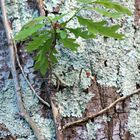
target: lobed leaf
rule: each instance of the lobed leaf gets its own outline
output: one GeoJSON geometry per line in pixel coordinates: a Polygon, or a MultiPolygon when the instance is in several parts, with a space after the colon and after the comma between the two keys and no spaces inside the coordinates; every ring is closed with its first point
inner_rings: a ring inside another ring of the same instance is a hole
{"type": "Polygon", "coordinates": [[[53,38],[51,38],[47,40],[43,46],[42,46],[37,54],[38,55],[34,57],[35,63],[35,70],[39,70],[43,76],[44,75],[46,74],[48,68],[50,67],[50,63],[53,64],[57,63],[57,60],[55,56],[54,57],[55,52],[56,54],[57,52],[55,48],[51,51],[52,39],[53,38]]]}
{"type": "Polygon", "coordinates": [[[51,53],[49,57],[50,57],[51,62],[54,64],[58,62],[57,58],[55,57],[53,53],[51,53]]]}
{"type": "Polygon", "coordinates": [[[129,11],[131,10],[127,10],[129,9],[125,7],[120,5],[119,3],[113,2],[109,0],[95,0],[97,1],[91,0],[76,0],[85,4],[98,4],[107,8],[116,10],[118,12],[124,14],[131,15],[133,14],[129,11]]]}
{"type": "Polygon", "coordinates": [[[49,66],[48,59],[47,61],[47,56],[45,51],[44,48],[40,50],[37,55],[35,59],[36,59],[35,64],[34,68],[35,66],[35,70],[40,70],[41,74],[44,75],[45,75],[46,72],[49,66]]]}
{"type": "Polygon", "coordinates": [[[15,36],[15,40],[18,41],[24,41],[25,40],[29,37],[34,33],[36,32],[44,26],[44,24],[38,24],[36,25],[31,28],[27,28],[23,30],[22,30],[15,36]]]}
{"type": "Polygon", "coordinates": [[[93,0],[78,0],[76,1],[81,2],[85,4],[88,4],[93,2],[93,0]]]}
{"type": "Polygon", "coordinates": [[[109,26],[111,27],[105,26],[107,22],[105,21],[98,22],[94,22],[91,20],[80,17],[77,17],[80,24],[87,27],[89,32],[94,34],[98,34],[102,35],[106,37],[112,37],[116,39],[123,39],[124,35],[116,33],[116,32],[120,27],[119,25],[109,26]]]}
{"type": "Polygon", "coordinates": [[[49,41],[48,35],[44,34],[45,35],[39,35],[41,36],[34,37],[32,41],[30,41],[26,47],[27,51],[30,52],[34,51],[38,49],[39,49],[39,47],[44,45],[45,42],[49,41]]]}
{"type": "Polygon", "coordinates": [[[112,12],[107,10],[109,9],[97,8],[86,7],[83,9],[89,10],[93,10],[99,13],[100,14],[110,18],[118,18],[122,16],[122,13],[118,12],[112,12]]]}
{"type": "Polygon", "coordinates": [[[109,1],[111,0],[97,0],[94,2],[92,3],[98,4],[110,9],[113,9],[119,12],[119,13],[128,14],[126,15],[131,15],[133,14],[129,11],[131,10],[127,10],[129,9],[125,7],[120,5],[121,4],[114,2],[109,1]]]}
{"type": "Polygon", "coordinates": [[[38,17],[33,19],[24,25],[21,30],[32,27],[46,19],[48,18],[45,16],[40,16],[38,17]]]}
{"type": "Polygon", "coordinates": [[[73,51],[77,50],[77,46],[78,48],[79,44],[75,43],[76,39],[68,38],[64,39],[61,39],[60,41],[64,46],[64,47],[72,50],[73,51]]]}
{"type": "Polygon", "coordinates": [[[60,30],[60,35],[61,39],[65,39],[67,36],[67,32],[64,30],[60,30]]]}
{"type": "Polygon", "coordinates": [[[89,31],[84,31],[80,28],[73,29],[71,28],[67,28],[70,32],[74,34],[75,36],[75,37],[79,38],[77,37],[81,37],[85,39],[95,38],[95,35],[88,32],[89,31]]]}
{"type": "Polygon", "coordinates": [[[56,14],[54,18],[51,18],[51,21],[54,22],[55,22],[61,19],[66,15],[68,14],[66,12],[65,14],[57,15],[56,14]]]}

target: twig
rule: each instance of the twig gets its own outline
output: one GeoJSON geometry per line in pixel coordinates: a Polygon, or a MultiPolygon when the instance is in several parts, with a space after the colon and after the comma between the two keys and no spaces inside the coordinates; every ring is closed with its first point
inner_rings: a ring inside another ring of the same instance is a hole
{"type": "Polygon", "coordinates": [[[5,0],[0,0],[1,7],[2,13],[3,18],[2,18],[6,33],[7,40],[9,48],[10,57],[11,65],[11,70],[14,82],[15,89],[17,101],[17,105],[19,108],[19,112],[20,110],[21,114],[31,127],[35,135],[38,140],[44,140],[44,136],[41,135],[40,131],[37,127],[35,123],[29,115],[25,109],[23,103],[22,99],[22,95],[20,85],[18,80],[17,71],[16,73],[15,59],[14,48],[12,42],[13,44],[11,36],[12,32],[12,31],[10,27],[8,22],[6,8],[5,4],[5,0]]]}
{"type": "Polygon", "coordinates": [[[56,107],[54,103],[54,99],[52,95],[50,99],[51,103],[52,111],[55,124],[56,130],[56,139],[59,140],[64,140],[63,131],[62,133],[61,124],[62,126],[61,121],[61,115],[59,113],[58,107],[56,107]]]}
{"type": "Polygon", "coordinates": [[[99,116],[100,115],[104,114],[106,112],[112,108],[118,103],[124,100],[125,100],[130,97],[138,93],[139,91],[140,93],[140,89],[135,90],[133,93],[129,94],[131,95],[124,96],[119,98],[107,107],[98,112],[99,113],[93,114],[91,115],[86,117],[73,122],[67,123],[67,124],[63,126],[63,130],[65,130],[65,129],[73,126],[76,125],[87,122],[88,120],[93,119],[99,116]]]}
{"type": "Polygon", "coordinates": [[[20,63],[19,57],[17,53],[17,49],[15,41],[13,39],[13,45],[15,50],[15,54],[18,65],[21,71],[24,78],[32,91],[35,95],[41,102],[49,107],[50,107],[50,104],[44,100],[38,95],[33,87],[30,82],[27,78],[23,69],[20,63]]]}
{"type": "Polygon", "coordinates": [[[80,87],[81,79],[82,71],[85,69],[81,68],[79,75],[79,80],[78,84],[80,87]]]}
{"type": "MultiPolygon", "coordinates": [[[[12,40],[15,51],[16,59],[19,67],[21,71],[24,78],[32,91],[41,102],[49,107],[50,107],[50,104],[44,100],[38,95],[33,87],[30,82],[27,78],[23,69],[20,63],[19,57],[17,51],[17,47],[15,42],[12,36],[12,40]]],[[[40,14],[42,16],[46,14],[44,12],[43,14],[43,10],[45,12],[43,9],[43,1],[41,0],[37,0],[38,5],[40,14]]]]}
{"type": "Polygon", "coordinates": [[[43,0],[37,0],[38,6],[38,8],[40,16],[45,16],[45,15],[44,7],[43,0]]]}
{"type": "Polygon", "coordinates": [[[54,72],[51,73],[60,81],[60,83],[64,85],[64,86],[68,86],[69,88],[70,84],[66,83],[61,77],[54,72]]]}

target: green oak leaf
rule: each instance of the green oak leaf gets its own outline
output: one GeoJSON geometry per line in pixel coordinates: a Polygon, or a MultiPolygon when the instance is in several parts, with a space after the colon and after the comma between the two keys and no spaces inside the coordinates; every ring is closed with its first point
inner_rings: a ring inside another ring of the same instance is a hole
{"type": "Polygon", "coordinates": [[[67,28],[69,31],[75,35],[75,37],[81,37],[85,39],[95,38],[95,35],[90,33],[87,31],[83,31],[82,28],[77,28],[75,29],[71,28],[67,28]]]}
{"type": "Polygon", "coordinates": [[[98,34],[102,35],[106,37],[112,37],[116,39],[123,39],[124,37],[124,35],[117,33],[115,32],[121,27],[118,25],[109,26],[105,25],[108,23],[106,21],[94,22],[91,20],[80,17],[77,17],[80,24],[87,27],[89,32],[94,34],[98,34]]]}
{"type": "Polygon", "coordinates": [[[15,36],[15,40],[18,41],[24,41],[25,40],[33,34],[39,30],[45,25],[43,24],[38,24],[36,25],[31,28],[26,28],[22,30],[15,36]]]}
{"type": "Polygon", "coordinates": [[[77,50],[77,46],[78,48],[79,44],[75,43],[76,39],[70,38],[64,38],[66,39],[61,39],[60,41],[64,46],[64,47],[72,50],[73,51],[77,50]]]}

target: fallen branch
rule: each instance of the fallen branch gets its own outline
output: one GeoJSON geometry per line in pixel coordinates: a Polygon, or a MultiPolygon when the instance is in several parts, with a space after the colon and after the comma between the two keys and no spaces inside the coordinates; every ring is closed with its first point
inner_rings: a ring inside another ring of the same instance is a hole
{"type": "Polygon", "coordinates": [[[105,113],[112,108],[118,103],[124,100],[125,100],[130,97],[138,93],[139,91],[140,93],[140,89],[136,89],[138,90],[135,90],[132,94],[125,96],[119,98],[107,107],[98,112],[99,113],[93,114],[84,118],[80,119],[79,120],[68,123],[67,124],[63,126],[63,131],[67,128],[72,127],[72,126],[87,122],[88,120],[93,119],[99,116],[100,115],[104,114],[105,113]]]}
{"type": "Polygon", "coordinates": [[[5,4],[5,0],[0,0],[2,14],[3,18],[2,18],[6,33],[7,40],[8,44],[10,57],[11,65],[11,70],[14,82],[15,90],[17,101],[17,105],[19,108],[19,112],[20,110],[21,114],[23,117],[28,123],[32,129],[34,133],[34,134],[38,140],[46,140],[43,138],[45,137],[41,135],[40,130],[39,130],[34,122],[25,109],[23,103],[22,99],[22,95],[20,85],[18,80],[17,71],[16,73],[15,57],[14,49],[12,40],[11,35],[12,37],[12,31],[10,27],[8,22],[6,8],[5,4]]]}
{"type": "Polygon", "coordinates": [[[15,50],[15,54],[18,65],[21,71],[24,78],[32,91],[39,100],[44,104],[49,107],[50,107],[50,104],[44,100],[38,95],[33,87],[30,82],[27,78],[23,69],[20,63],[19,57],[17,51],[17,47],[15,42],[13,39],[13,45],[15,50]]]}

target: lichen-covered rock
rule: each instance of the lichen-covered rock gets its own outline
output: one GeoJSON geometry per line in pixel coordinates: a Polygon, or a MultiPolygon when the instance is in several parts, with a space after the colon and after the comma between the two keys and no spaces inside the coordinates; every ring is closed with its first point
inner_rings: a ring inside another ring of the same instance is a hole
{"type": "MultiPolygon", "coordinates": [[[[70,79],[72,77],[71,72],[67,70],[67,65],[70,69],[74,69],[75,71],[79,70],[79,72],[81,68],[87,69],[88,68],[87,64],[91,66],[92,68],[92,73],[96,75],[97,77],[97,82],[104,86],[115,87],[118,89],[118,93],[120,93],[124,95],[125,96],[131,94],[138,86],[140,82],[140,75],[139,71],[140,59],[139,40],[139,29],[134,28],[134,16],[130,16],[130,17],[125,16],[120,19],[114,20],[113,21],[107,18],[106,19],[108,20],[109,24],[119,23],[122,27],[122,29],[120,29],[120,32],[125,34],[125,39],[120,41],[110,38],[97,37],[96,39],[83,42],[83,40],[79,39],[78,39],[81,45],[81,48],[79,49],[77,54],[71,54],[70,52],[66,51],[62,51],[61,55],[62,59],[58,62],[60,62],[58,68],[57,66],[55,71],[62,75],[63,80],[65,76],[61,73],[69,72],[65,74],[70,76],[64,80],[70,79]],[[59,67],[64,68],[60,70],[59,67]]],[[[139,131],[139,127],[135,127],[136,125],[138,126],[139,114],[139,110],[135,110],[131,108],[130,111],[130,115],[128,120],[128,124],[130,132],[134,135],[134,139],[139,139],[140,137],[137,132],[139,131]],[[133,120],[137,120],[134,123],[133,120]]],[[[93,18],[99,21],[100,20],[104,19],[104,17],[100,16],[96,13],[92,12],[92,13],[83,11],[85,12],[83,12],[79,13],[90,18],[93,18]]],[[[131,1],[121,0],[120,1],[116,0],[116,2],[120,2],[122,4],[126,6],[134,13],[135,8],[134,7],[134,0],[131,1]]],[[[134,96],[131,100],[131,104],[137,108],[138,106],[139,100],[139,96],[134,96]]],[[[76,6],[75,2],[69,3],[69,1],[65,2],[66,5],[73,5],[70,7],[76,6]]],[[[75,26],[73,20],[70,24],[70,26],[75,26]]],[[[74,77],[75,79],[76,77],[76,73],[74,77]]],[[[119,135],[117,138],[119,139],[119,135]]],[[[116,139],[115,136],[114,139],[116,139]]]]}
{"type": "MultiPolygon", "coordinates": [[[[83,41],[80,37],[76,41],[80,43],[80,47],[77,53],[72,53],[68,50],[60,49],[60,56],[61,58],[58,65],[55,67],[54,71],[71,86],[76,85],[76,93],[75,93],[67,88],[62,92],[56,93],[59,108],[61,115],[65,117],[68,116],[81,117],[86,107],[86,105],[91,99],[93,95],[83,93],[82,90],[88,88],[91,83],[90,79],[86,77],[85,71],[91,72],[92,74],[97,76],[97,82],[104,86],[115,87],[117,88],[119,93],[121,92],[124,96],[129,94],[133,92],[138,86],[139,88],[140,80],[139,67],[140,63],[139,34],[140,30],[134,28],[134,16],[128,17],[124,16],[121,20],[111,20],[107,18],[110,24],[118,23],[122,25],[122,29],[120,29],[120,32],[125,33],[126,37],[125,40],[118,41],[118,40],[111,39],[100,37],[99,36],[93,40],[83,41]],[[80,79],[80,73],[81,69],[84,69],[81,74],[81,81],[80,79]],[[79,80],[81,85],[79,87],[79,80]]],[[[2,72],[0,72],[0,85],[1,89],[0,98],[0,123],[4,123],[13,135],[16,135],[18,140],[34,140],[35,138],[31,131],[29,127],[25,122],[18,113],[18,109],[16,105],[16,99],[13,86],[13,81],[9,79],[5,81],[2,79],[6,79],[10,77],[10,75],[7,64],[5,64],[8,58],[7,53],[7,48],[3,51],[4,45],[6,47],[5,42],[0,44],[0,68],[2,72]],[[20,138],[22,137],[29,137],[27,138],[20,138]],[[3,88],[4,84],[6,86],[3,88]]],[[[47,139],[55,139],[54,132],[54,128],[52,120],[42,118],[38,112],[38,99],[33,95],[25,81],[22,76],[20,76],[21,84],[24,92],[23,97],[26,108],[34,119],[47,139]]],[[[14,34],[18,32],[25,23],[34,17],[38,16],[38,11],[34,9],[29,6],[27,0],[16,0],[11,3],[11,1],[7,0],[8,12],[10,19],[16,18],[15,19],[12,24],[14,34]]],[[[140,131],[138,122],[140,117],[140,110],[138,109],[140,100],[138,95],[131,98],[130,110],[130,114],[128,120],[128,127],[130,131],[134,136],[133,140],[139,140],[140,136],[138,132],[140,131]]],[[[75,0],[66,0],[68,1],[60,0],[45,0],[46,7],[50,11],[52,11],[54,6],[55,7],[60,4],[62,8],[61,12],[68,12],[73,9],[74,6],[78,6],[75,0]]],[[[25,72],[32,84],[38,85],[38,89],[42,83],[36,82],[35,77],[33,73],[33,62],[31,58],[27,57],[28,59],[24,61],[27,64],[24,64],[23,68],[25,72]]],[[[89,122],[86,126],[86,130],[77,130],[78,133],[82,135],[82,138],[87,139],[95,139],[95,132],[96,130],[95,123],[89,122]]],[[[104,17],[100,16],[96,13],[88,11],[79,13],[84,16],[98,20],[104,19],[104,17]]],[[[125,0],[113,0],[122,3],[129,8],[134,13],[134,0],[129,1],[125,0]]],[[[119,140],[120,136],[114,134],[119,133],[114,130],[119,130],[121,123],[114,124],[113,137],[114,140],[119,140]]],[[[75,21],[71,21],[68,26],[78,26],[77,24],[75,25],[75,21]]],[[[104,134],[100,133],[101,137],[99,134],[97,139],[103,138],[104,134]]],[[[1,32],[2,36],[0,39],[4,41],[4,32],[1,32]]],[[[26,53],[23,51],[24,57],[26,53]]],[[[8,133],[5,135],[9,135],[8,133]]]]}

